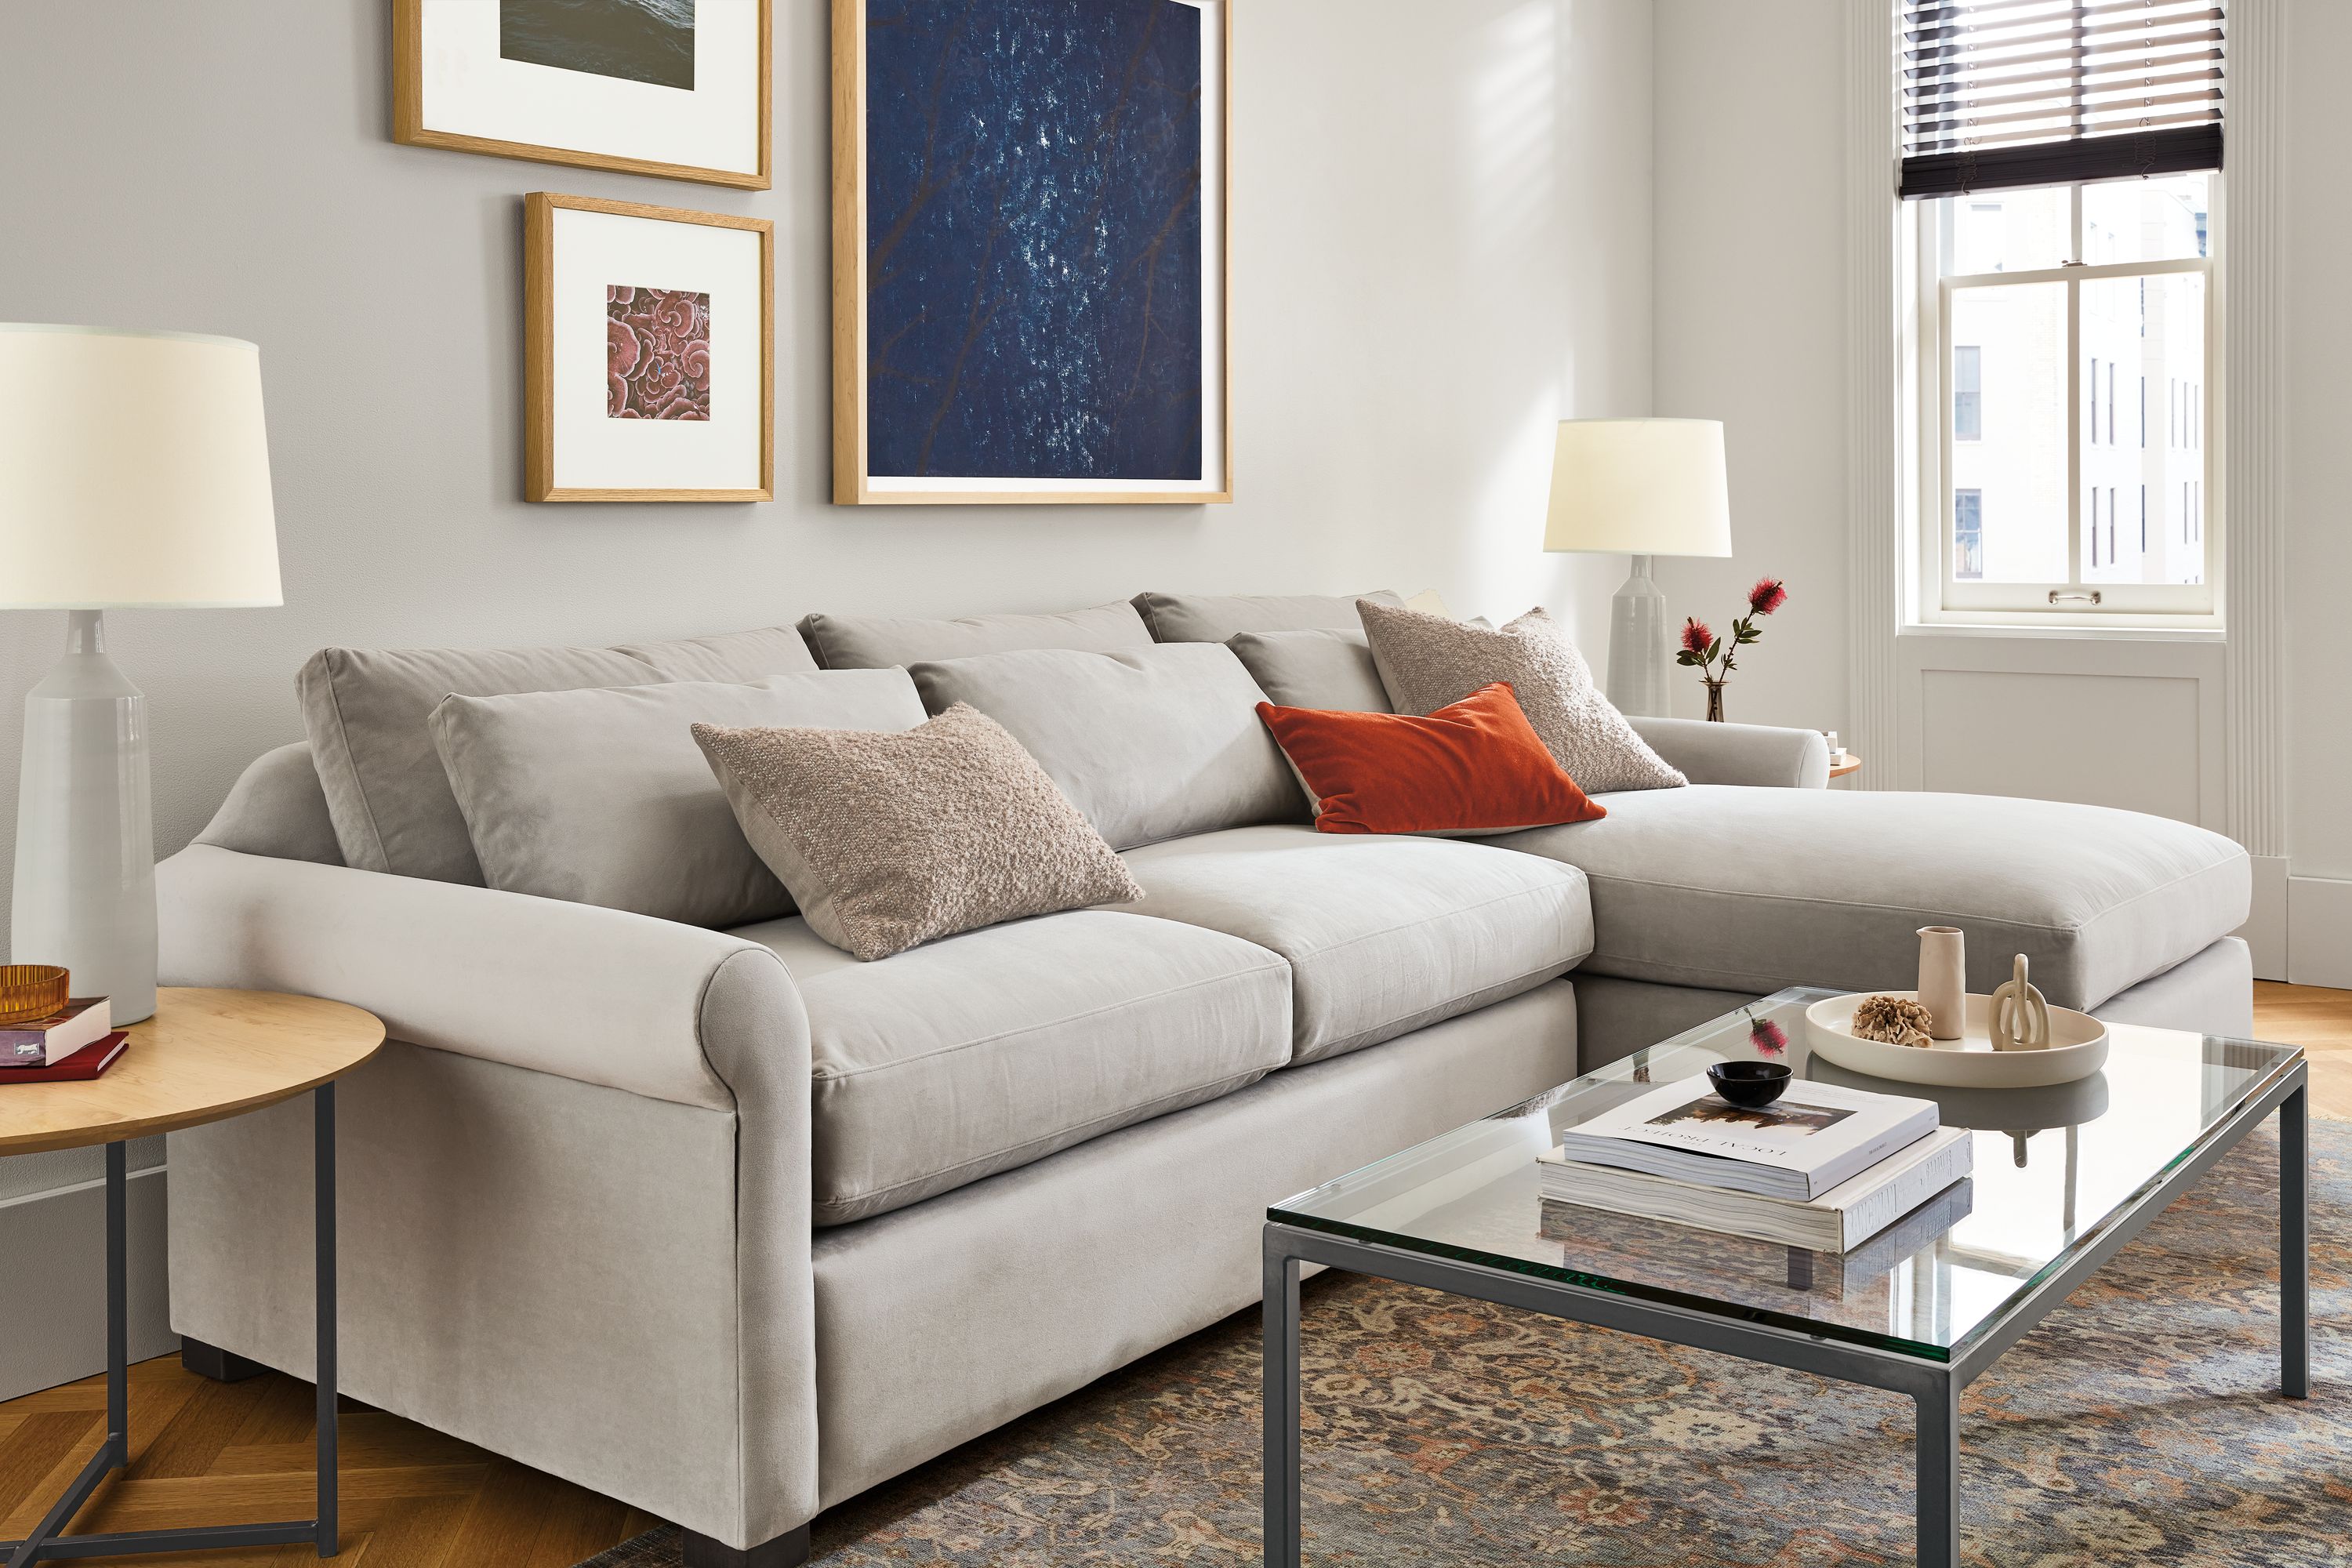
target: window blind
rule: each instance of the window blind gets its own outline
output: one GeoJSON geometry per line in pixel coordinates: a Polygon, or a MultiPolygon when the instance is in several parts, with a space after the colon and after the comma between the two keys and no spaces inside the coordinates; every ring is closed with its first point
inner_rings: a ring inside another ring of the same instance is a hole
{"type": "Polygon", "coordinates": [[[1894,0],[1902,14],[1899,74],[1903,145],[1900,194],[1907,199],[1979,190],[2221,168],[2223,155],[2225,0],[1894,0]]]}

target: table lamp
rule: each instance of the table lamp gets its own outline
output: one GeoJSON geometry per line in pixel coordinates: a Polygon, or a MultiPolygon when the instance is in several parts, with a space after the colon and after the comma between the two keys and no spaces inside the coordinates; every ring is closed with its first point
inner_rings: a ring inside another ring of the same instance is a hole
{"type": "Polygon", "coordinates": [[[198,335],[0,322],[0,607],[68,610],[66,657],[26,696],[10,941],[16,959],[67,966],[77,995],[107,995],[117,1027],[152,1016],[157,952],[148,725],[143,697],[106,655],[103,611],[113,608],[279,605],[281,599],[257,349],[250,342],[198,335]]]}
{"type": "Polygon", "coordinates": [[[1632,555],[1632,574],[1614,596],[1605,690],[1611,702],[1626,714],[1655,716],[1668,712],[1671,625],[1663,595],[1653,578],[1653,558],[1659,555],[1728,557],[1731,552],[1723,428],[1718,421],[1641,418],[1566,420],[1558,428],[1545,544],[1546,551],[1623,553],[1632,555]]]}

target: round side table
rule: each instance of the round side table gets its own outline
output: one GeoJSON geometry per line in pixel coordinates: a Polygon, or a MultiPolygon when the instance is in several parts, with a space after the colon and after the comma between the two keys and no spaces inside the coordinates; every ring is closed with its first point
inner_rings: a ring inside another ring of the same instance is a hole
{"type": "Polygon", "coordinates": [[[1832,756],[1829,777],[1832,780],[1848,776],[1860,771],[1864,763],[1858,754],[1847,751],[1832,756]]]}
{"type": "Polygon", "coordinates": [[[322,1558],[337,1552],[334,1081],[373,1058],[385,1038],[382,1022],[361,1009],[320,999],[260,992],[166,987],[152,1019],[128,1026],[128,1048],[102,1078],[79,1082],[0,1084],[0,1156],[105,1145],[108,1295],[108,1436],[89,1462],[23,1541],[0,1542],[0,1561],[17,1568],[48,1558],[121,1555],[312,1542],[322,1558]],[[318,1502],[314,1520],[71,1536],[59,1534],[109,1472],[129,1465],[126,1274],[127,1141],[232,1118],[308,1093],[313,1098],[316,1131],[315,1194],[317,1276],[318,1502]]]}

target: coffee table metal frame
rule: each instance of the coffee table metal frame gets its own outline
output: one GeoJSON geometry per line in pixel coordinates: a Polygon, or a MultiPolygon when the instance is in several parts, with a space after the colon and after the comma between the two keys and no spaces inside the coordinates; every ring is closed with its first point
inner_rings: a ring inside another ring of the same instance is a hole
{"type": "Polygon", "coordinates": [[[317,1341],[317,1500],[314,1519],[235,1525],[73,1535],[58,1535],[109,1474],[130,1464],[127,1298],[127,1142],[105,1144],[107,1293],[107,1435],[98,1451],[30,1533],[20,1541],[0,1542],[0,1558],[11,1568],[26,1568],[35,1562],[196,1551],[311,1542],[320,1558],[333,1557],[338,1551],[335,1128],[333,1082],[311,1089],[315,1120],[314,1174],[317,1341]]]}
{"type": "Polygon", "coordinates": [[[1961,1392],[2273,1112],[2278,1111],[2282,1393],[2305,1398],[2309,1389],[2307,1156],[2307,1063],[2299,1058],[2278,1079],[2218,1123],[2151,1189],[2118,1209],[2038,1286],[1982,1325],[1948,1360],[1940,1362],[1733,1316],[1718,1314],[1286,1223],[1269,1222],[1264,1231],[1265,1560],[1269,1568],[1297,1568],[1300,1562],[1300,1265],[1308,1262],[1907,1394],[1916,1405],[1916,1560],[1923,1568],[1954,1568],[1958,1562],[1958,1402],[1961,1392]]]}

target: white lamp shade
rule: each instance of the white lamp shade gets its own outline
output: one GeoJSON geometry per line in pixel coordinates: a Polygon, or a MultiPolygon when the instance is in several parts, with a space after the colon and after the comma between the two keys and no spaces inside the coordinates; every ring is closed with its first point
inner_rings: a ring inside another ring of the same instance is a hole
{"type": "Polygon", "coordinates": [[[1566,421],[1558,429],[1545,545],[1547,551],[1728,557],[1731,550],[1723,426],[1718,421],[1644,418],[1566,421]]]}
{"type": "Polygon", "coordinates": [[[0,322],[0,607],[103,609],[115,607],[277,605],[282,603],[257,348],[228,338],[0,322]]]}

